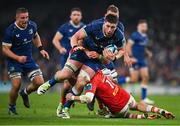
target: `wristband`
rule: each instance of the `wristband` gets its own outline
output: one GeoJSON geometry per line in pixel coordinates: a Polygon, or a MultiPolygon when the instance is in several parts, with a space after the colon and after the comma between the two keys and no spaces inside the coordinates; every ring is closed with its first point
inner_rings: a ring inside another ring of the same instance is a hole
{"type": "Polygon", "coordinates": [[[75,98],[74,94],[71,98],[71,100],[74,100],[75,98]]]}
{"type": "Polygon", "coordinates": [[[44,50],[43,46],[42,45],[38,47],[39,51],[44,50]]]}

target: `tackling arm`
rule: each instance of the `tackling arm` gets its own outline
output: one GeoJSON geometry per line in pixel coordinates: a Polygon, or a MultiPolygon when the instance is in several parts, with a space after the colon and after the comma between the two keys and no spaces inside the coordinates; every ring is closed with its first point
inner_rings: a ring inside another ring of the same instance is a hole
{"type": "Polygon", "coordinates": [[[86,34],[85,30],[82,28],[74,34],[71,39],[71,46],[72,48],[76,46],[81,46],[84,39],[87,35],[86,34]]]}
{"type": "Polygon", "coordinates": [[[95,94],[91,92],[87,92],[85,95],[75,96],[73,94],[69,93],[66,95],[66,99],[69,100],[80,101],[78,102],[84,103],[88,103],[92,102],[94,95],[95,94]]]}

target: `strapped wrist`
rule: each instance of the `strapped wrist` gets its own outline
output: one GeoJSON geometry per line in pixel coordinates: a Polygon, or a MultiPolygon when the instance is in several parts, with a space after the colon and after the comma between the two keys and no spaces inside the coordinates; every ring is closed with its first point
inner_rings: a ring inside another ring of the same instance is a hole
{"type": "Polygon", "coordinates": [[[40,51],[44,50],[43,46],[42,45],[38,47],[39,52],[40,51]]]}

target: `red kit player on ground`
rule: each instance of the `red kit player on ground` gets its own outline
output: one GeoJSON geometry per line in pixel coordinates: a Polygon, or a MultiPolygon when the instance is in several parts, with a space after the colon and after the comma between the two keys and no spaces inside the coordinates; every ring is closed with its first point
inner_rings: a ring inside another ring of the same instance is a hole
{"type": "Polygon", "coordinates": [[[74,95],[70,93],[66,95],[67,100],[72,100],[79,101],[82,103],[88,103],[92,101],[95,95],[105,106],[107,106],[110,112],[111,112],[111,116],[109,117],[121,117],[126,118],[145,119],[145,118],[152,119],[158,118],[161,116],[158,116],[161,115],[168,119],[171,119],[175,117],[172,113],[160,108],[152,106],[153,105],[147,105],[143,103],[137,103],[133,97],[128,92],[123,89],[118,85],[112,81],[111,80],[108,76],[102,75],[104,74],[100,71],[96,73],[96,74],[92,79],[90,84],[87,84],[85,87],[85,95],[75,96],[74,95]],[[128,111],[129,109],[144,112],[144,114],[137,114],[131,113],[128,111]],[[145,113],[150,112],[159,114],[159,115],[149,115],[145,113]]]}

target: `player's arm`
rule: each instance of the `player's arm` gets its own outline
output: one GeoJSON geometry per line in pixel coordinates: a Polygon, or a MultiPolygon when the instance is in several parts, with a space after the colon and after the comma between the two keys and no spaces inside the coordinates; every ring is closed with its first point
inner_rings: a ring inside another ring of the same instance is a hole
{"type": "Polygon", "coordinates": [[[152,58],[153,55],[151,51],[147,48],[145,48],[145,53],[149,56],[147,57],[152,58]]]}
{"type": "Polygon", "coordinates": [[[126,46],[127,53],[131,56],[132,56],[132,47],[134,43],[135,42],[131,39],[128,39],[126,46]]]}
{"type": "Polygon", "coordinates": [[[38,33],[36,31],[35,37],[34,35],[33,41],[34,45],[38,48],[41,54],[44,58],[49,59],[49,55],[44,49],[42,45],[40,37],[38,33]]]}
{"type": "Polygon", "coordinates": [[[66,53],[66,49],[61,45],[61,41],[63,37],[63,35],[58,31],[57,31],[54,37],[52,43],[53,41],[53,44],[58,51],[62,54],[66,53]]]}
{"type": "Polygon", "coordinates": [[[11,45],[8,45],[4,43],[3,42],[2,49],[3,54],[10,58],[15,60],[21,63],[25,63],[27,59],[27,57],[25,56],[19,56],[15,54],[15,53],[10,50],[11,49],[11,45]]]}
{"type": "Polygon", "coordinates": [[[83,103],[88,103],[92,102],[92,101],[94,97],[94,93],[90,92],[86,92],[88,93],[85,93],[85,95],[75,96],[71,93],[69,93],[66,95],[66,99],[69,100],[77,101],[83,103]]]}
{"type": "Polygon", "coordinates": [[[85,28],[82,28],[74,34],[71,39],[71,47],[75,49],[73,50],[82,50],[85,48],[82,47],[82,43],[85,38],[87,35],[84,29],[85,28]]]}
{"type": "Polygon", "coordinates": [[[12,30],[10,29],[6,29],[4,38],[3,39],[2,46],[2,50],[3,54],[9,58],[10,58],[17,61],[21,63],[25,63],[27,59],[27,57],[25,56],[20,56],[16,54],[12,51],[11,50],[13,39],[12,30]]]}

